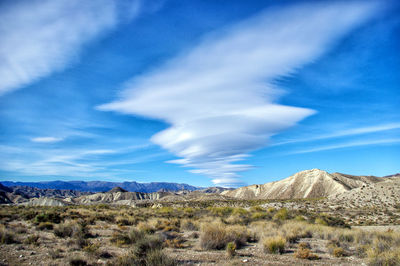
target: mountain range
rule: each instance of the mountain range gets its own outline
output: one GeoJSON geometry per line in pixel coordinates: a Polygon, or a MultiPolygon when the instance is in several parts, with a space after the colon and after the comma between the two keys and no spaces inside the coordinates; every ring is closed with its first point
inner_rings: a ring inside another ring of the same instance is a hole
{"type": "Polygon", "coordinates": [[[174,183],[162,182],[140,183],[134,181],[132,182],[117,182],[95,181],[58,181],[36,182],[22,182],[4,181],[0,181],[1,184],[8,187],[25,186],[42,189],[48,189],[71,190],[90,192],[103,192],[108,191],[115,187],[120,187],[130,192],[140,192],[149,193],[156,192],[161,190],[168,191],[176,191],[185,190],[192,191],[202,189],[201,187],[192,186],[187,184],[174,183]]]}
{"type": "Polygon", "coordinates": [[[323,198],[331,203],[353,207],[377,205],[400,206],[400,174],[383,177],[367,176],[357,176],[338,173],[330,173],[317,169],[312,169],[299,172],[282,180],[263,184],[247,186],[234,189],[230,189],[219,187],[200,188],[185,184],[167,183],[148,183],[126,182],[122,183],[108,182],[91,182],[77,181],[65,182],[61,181],[28,183],[22,182],[0,182],[0,203],[7,204],[58,206],[72,204],[97,204],[101,203],[134,206],[148,202],[160,201],[167,202],[180,202],[210,200],[227,200],[231,199],[248,200],[268,200],[319,198],[323,198]],[[73,189],[57,189],[59,188],[75,188],[73,189]]]}

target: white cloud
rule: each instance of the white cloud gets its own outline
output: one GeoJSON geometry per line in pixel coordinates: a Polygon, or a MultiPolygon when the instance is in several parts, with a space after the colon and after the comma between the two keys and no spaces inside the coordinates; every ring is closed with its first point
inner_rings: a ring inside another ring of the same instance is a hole
{"type": "Polygon", "coordinates": [[[124,1],[93,0],[89,1],[69,0],[29,0],[27,1],[11,1],[7,4],[3,3],[0,13],[0,34],[1,38],[0,45],[0,95],[18,88],[66,67],[72,60],[76,60],[83,45],[104,32],[116,26],[121,19],[130,19],[138,13],[140,6],[140,1],[136,0],[123,5],[124,1]]]}
{"type": "Polygon", "coordinates": [[[288,154],[296,154],[309,153],[322,151],[338,149],[345,148],[363,146],[374,145],[391,144],[400,143],[400,138],[394,138],[390,139],[385,139],[371,140],[367,140],[355,141],[337,144],[320,146],[319,147],[307,149],[299,150],[287,153],[288,154]]]}
{"type": "Polygon", "coordinates": [[[51,143],[58,142],[63,140],[62,138],[52,137],[36,137],[31,139],[32,142],[45,143],[51,143]]]}
{"type": "Polygon", "coordinates": [[[247,153],[265,146],[271,136],[294,125],[315,111],[308,109],[278,104],[277,99],[282,91],[273,85],[276,78],[292,74],[303,65],[314,60],[330,47],[341,37],[368,19],[377,7],[370,2],[327,2],[322,3],[302,4],[278,9],[269,10],[234,27],[213,34],[189,52],[178,56],[152,72],[134,78],[124,87],[119,100],[98,107],[102,110],[109,110],[163,120],[171,124],[171,127],[153,136],[151,140],[181,158],[172,162],[193,168],[192,172],[211,176],[216,185],[230,185],[240,182],[238,172],[247,170],[252,166],[233,163],[244,158],[247,153]]]}
{"type": "Polygon", "coordinates": [[[285,141],[280,142],[272,144],[271,146],[275,146],[296,143],[305,142],[309,142],[319,140],[336,138],[343,137],[358,135],[387,131],[393,130],[400,129],[400,123],[387,123],[389,124],[384,124],[364,127],[360,127],[342,130],[327,134],[324,134],[312,137],[299,139],[296,139],[285,141]]]}
{"type": "Polygon", "coordinates": [[[150,146],[145,144],[136,145],[121,147],[114,147],[111,149],[78,149],[74,148],[52,149],[45,148],[41,149],[34,148],[27,146],[23,148],[12,146],[0,145],[0,170],[12,172],[27,176],[38,176],[42,177],[47,176],[72,177],[76,177],[85,178],[89,177],[106,178],[117,178],[119,173],[124,173],[124,170],[117,167],[120,165],[127,164],[131,165],[136,163],[147,162],[161,156],[161,153],[157,154],[139,156],[135,159],[127,161],[118,160],[117,162],[109,158],[116,154],[122,155],[126,153],[130,153],[146,149],[150,146]],[[114,170],[109,168],[114,166],[114,170]]]}

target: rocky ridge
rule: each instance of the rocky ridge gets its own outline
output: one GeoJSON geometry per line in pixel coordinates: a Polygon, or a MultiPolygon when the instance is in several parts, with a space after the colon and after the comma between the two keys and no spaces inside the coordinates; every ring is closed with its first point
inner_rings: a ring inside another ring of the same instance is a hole
{"type": "Polygon", "coordinates": [[[325,171],[317,169],[312,169],[299,172],[285,179],[260,185],[254,185],[243,187],[230,191],[225,191],[220,194],[240,199],[292,199],[311,198],[328,197],[340,193],[344,193],[360,186],[378,183],[384,180],[383,178],[368,176],[355,176],[338,173],[331,174],[325,171]]]}

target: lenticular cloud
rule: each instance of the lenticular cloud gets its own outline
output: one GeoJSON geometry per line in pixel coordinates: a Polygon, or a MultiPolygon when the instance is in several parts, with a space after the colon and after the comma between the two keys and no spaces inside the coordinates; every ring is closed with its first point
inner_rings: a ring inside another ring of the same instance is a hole
{"type": "Polygon", "coordinates": [[[230,186],[240,183],[239,172],[247,170],[252,166],[238,163],[247,157],[249,152],[266,146],[271,136],[291,127],[314,112],[309,109],[282,105],[277,102],[282,90],[274,86],[274,79],[292,74],[301,66],[314,60],[330,47],[344,34],[372,16],[376,6],[364,1],[299,5],[267,11],[242,23],[224,31],[214,33],[187,53],[177,57],[149,73],[133,78],[122,91],[119,99],[114,102],[100,106],[100,110],[109,110],[163,120],[172,126],[154,135],[151,140],[180,158],[171,162],[191,168],[190,172],[203,174],[212,178],[216,185],[230,186]]]}

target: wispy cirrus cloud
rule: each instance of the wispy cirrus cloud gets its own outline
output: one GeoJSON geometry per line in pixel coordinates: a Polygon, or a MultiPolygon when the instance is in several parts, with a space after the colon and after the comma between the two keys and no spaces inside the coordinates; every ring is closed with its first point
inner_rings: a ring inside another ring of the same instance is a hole
{"type": "Polygon", "coordinates": [[[347,129],[339,130],[331,133],[325,134],[320,134],[316,136],[312,136],[308,138],[292,139],[293,140],[282,141],[270,145],[272,146],[276,146],[290,144],[305,142],[310,142],[320,140],[336,138],[367,134],[380,132],[400,129],[400,123],[388,123],[386,124],[382,124],[364,127],[359,127],[347,129]]]}
{"type": "Polygon", "coordinates": [[[392,138],[388,139],[378,139],[364,140],[352,141],[341,143],[334,144],[330,145],[322,145],[317,147],[306,149],[296,150],[291,152],[285,153],[288,154],[296,154],[309,153],[322,151],[338,149],[353,147],[357,147],[373,145],[397,144],[400,143],[400,138],[392,138]]]}
{"type": "Polygon", "coordinates": [[[238,25],[211,35],[190,51],[175,58],[151,72],[134,78],[124,87],[118,100],[98,107],[98,109],[148,117],[166,121],[171,127],[154,135],[151,140],[182,159],[171,161],[192,168],[192,172],[206,175],[212,178],[215,184],[228,186],[240,183],[239,174],[252,166],[237,163],[245,158],[249,152],[266,146],[270,137],[294,125],[316,111],[310,109],[278,104],[278,99],[282,91],[274,85],[277,78],[295,73],[298,68],[316,59],[333,45],[341,37],[371,17],[377,10],[377,5],[370,1],[324,2],[288,6],[280,9],[270,9],[238,25]]]}
{"type": "Polygon", "coordinates": [[[129,154],[133,152],[139,152],[148,149],[150,144],[141,144],[129,146],[98,149],[57,148],[45,149],[47,148],[40,149],[29,147],[18,147],[7,145],[0,145],[0,170],[24,176],[25,175],[45,178],[51,176],[56,176],[60,178],[70,177],[101,178],[119,178],[120,172],[125,173],[123,169],[118,168],[119,165],[127,164],[131,165],[151,161],[158,157],[165,156],[165,152],[156,154],[147,155],[143,155],[135,159],[124,160],[113,160],[113,156],[129,154]]]}
{"type": "Polygon", "coordinates": [[[31,138],[32,143],[33,142],[44,143],[52,143],[59,142],[63,140],[63,138],[51,137],[34,137],[36,138],[31,138]]]}
{"type": "Polygon", "coordinates": [[[10,1],[3,3],[0,12],[0,34],[1,38],[0,45],[0,95],[19,88],[59,70],[63,69],[71,62],[76,60],[83,46],[93,39],[116,26],[120,21],[134,18],[139,12],[141,5],[141,0],[125,1],[118,1],[96,0],[89,1],[69,0],[59,0],[55,1],[49,0],[29,0],[27,1],[10,1]]]}

